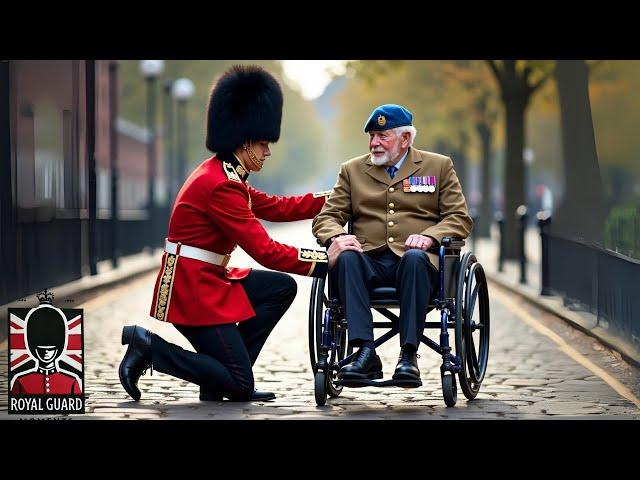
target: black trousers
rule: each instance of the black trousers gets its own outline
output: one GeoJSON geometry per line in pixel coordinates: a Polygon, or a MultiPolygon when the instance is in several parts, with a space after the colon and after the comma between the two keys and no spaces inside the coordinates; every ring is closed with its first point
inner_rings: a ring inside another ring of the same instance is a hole
{"type": "Polygon", "coordinates": [[[269,334],[294,300],[297,290],[297,284],[292,277],[284,273],[258,270],[253,271],[241,281],[256,313],[253,318],[239,323],[210,326],[190,326],[174,325],[188,340],[193,346],[197,353],[186,350],[153,334],[151,344],[153,369],[200,385],[202,393],[242,401],[249,400],[254,390],[254,380],[252,368],[269,334]]]}
{"type": "Polygon", "coordinates": [[[418,249],[407,250],[401,258],[388,249],[379,252],[363,253],[352,251],[345,251],[340,254],[335,267],[331,270],[332,281],[337,281],[339,297],[344,307],[348,328],[349,341],[357,345],[364,341],[373,341],[373,316],[369,306],[370,300],[369,293],[371,289],[381,287],[394,287],[398,291],[400,307],[399,325],[400,345],[412,344],[416,349],[419,347],[429,303],[435,292],[438,280],[438,271],[431,263],[426,252],[418,249]]]}

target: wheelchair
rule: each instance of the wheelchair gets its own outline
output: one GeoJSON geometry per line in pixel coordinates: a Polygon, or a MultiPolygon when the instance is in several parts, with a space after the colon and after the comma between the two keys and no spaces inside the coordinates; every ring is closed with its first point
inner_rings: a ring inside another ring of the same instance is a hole
{"type": "MultiPolygon", "coordinates": [[[[472,252],[460,253],[465,244],[464,240],[446,237],[437,249],[429,251],[439,255],[439,277],[436,297],[430,303],[427,314],[435,308],[441,311],[440,322],[425,322],[425,329],[440,329],[439,344],[423,334],[420,341],[442,356],[440,371],[444,402],[449,408],[457,403],[457,375],[462,392],[468,400],[474,399],[478,393],[486,372],[489,352],[490,317],[487,281],[483,268],[472,252]],[[450,346],[449,329],[454,331],[454,343],[450,346]]],[[[356,388],[365,386],[416,388],[422,386],[421,380],[353,380],[339,379],[337,375],[341,367],[351,362],[356,355],[348,344],[347,322],[336,288],[328,275],[326,279],[314,279],[311,290],[309,313],[309,350],[314,379],[315,400],[318,406],[326,405],[327,397],[338,397],[345,387],[356,388]]],[[[370,307],[390,321],[374,322],[372,327],[389,329],[374,341],[376,348],[399,333],[399,317],[388,309],[400,307],[396,288],[381,287],[370,290],[370,307]]]]}

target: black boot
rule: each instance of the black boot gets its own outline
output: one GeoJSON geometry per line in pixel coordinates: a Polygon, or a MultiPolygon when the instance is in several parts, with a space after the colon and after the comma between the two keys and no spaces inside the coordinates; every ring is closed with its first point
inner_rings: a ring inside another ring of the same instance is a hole
{"type": "Polygon", "coordinates": [[[202,401],[223,401],[223,396],[221,393],[215,392],[203,392],[202,387],[200,390],[199,396],[199,400],[202,401]]]}
{"type": "Polygon", "coordinates": [[[129,345],[126,353],[119,367],[119,376],[121,383],[125,390],[134,400],[138,401],[141,397],[141,393],[137,386],[140,376],[145,374],[147,369],[151,367],[151,374],[153,370],[151,350],[151,332],[139,326],[123,326],[121,341],[123,345],[129,345]]]}
{"type": "Polygon", "coordinates": [[[411,348],[408,349],[403,347],[401,350],[396,368],[392,378],[395,380],[403,379],[412,380],[420,380],[420,372],[417,365],[417,355],[415,350],[411,348]]]}
{"type": "MultiPolygon", "coordinates": [[[[275,400],[276,396],[273,392],[264,392],[256,390],[255,389],[249,401],[266,401],[275,400]]],[[[223,401],[223,395],[218,393],[201,392],[198,398],[202,401],[223,401]]]]}
{"type": "Polygon", "coordinates": [[[341,368],[337,376],[342,379],[380,379],[383,377],[382,368],[382,364],[380,358],[375,352],[375,350],[367,346],[363,346],[357,352],[354,360],[350,363],[341,368]]]}

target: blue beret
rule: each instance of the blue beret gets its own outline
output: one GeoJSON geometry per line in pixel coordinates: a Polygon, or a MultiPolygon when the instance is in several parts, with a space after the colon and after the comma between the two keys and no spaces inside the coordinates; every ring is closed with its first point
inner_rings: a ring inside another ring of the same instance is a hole
{"type": "Polygon", "coordinates": [[[387,130],[402,126],[412,125],[413,114],[408,110],[400,105],[392,104],[386,104],[378,107],[373,111],[365,124],[364,131],[369,132],[370,130],[377,131],[387,130]]]}

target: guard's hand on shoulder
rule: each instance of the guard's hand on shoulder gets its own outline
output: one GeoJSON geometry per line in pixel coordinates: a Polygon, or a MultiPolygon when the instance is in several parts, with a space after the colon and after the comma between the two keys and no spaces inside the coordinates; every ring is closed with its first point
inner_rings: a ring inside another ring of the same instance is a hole
{"type": "Polygon", "coordinates": [[[434,245],[435,243],[434,239],[430,237],[418,234],[411,234],[407,239],[405,243],[405,249],[420,249],[426,251],[434,245]]]}
{"type": "Polygon", "coordinates": [[[328,255],[328,269],[331,270],[335,264],[339,256],[343,251],[352,250],[362,253],[363,251],[362,247],[354,235],[341,235],[336,237],[335,237],[328,249],[327,253],[328,255]]]}

